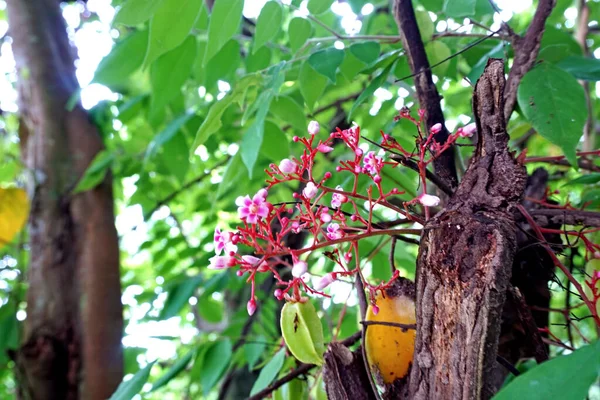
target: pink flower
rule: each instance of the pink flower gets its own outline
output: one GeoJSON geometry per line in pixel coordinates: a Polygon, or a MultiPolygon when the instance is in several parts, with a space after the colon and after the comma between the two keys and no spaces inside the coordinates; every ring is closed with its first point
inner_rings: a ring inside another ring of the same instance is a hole
{"type": "MultiPolygon", "coordinates": [[[[332,208],[340,208],[343,203],[347,202],[348,199],[345,195],[337,193],[333,193],[332,196],[331,204],[332,208]]],[[[336,190],[342,191],[344,189],[340,186],[336,186],[336,190]]]]}
{"type": "Polygon", "coordinates": [[[471,123],[457,130],[458,133],[460,137],[472,137],[473,135],[476,131],[477,130],[476,123],[471,123]]]}
{"type": "Polygon", "coordinates": [[[303,275],[307,272],[308,264],[304,261],[298,261],[293,264],[292,273],[292,275],[297,278],[301,277],[303,275]]]}
{"type": "Polygon", "coordinates": [[[256,193],[252,199],[248,195],[244,197],[240,196],[236,199],[236,204],[238,207],[238,214],[241,219],[251,224],[256,224],[259,218],[266,218],[269,213],[269,203],[265,201],[268,192],[264,189],[261,189],[256,193]]]}
{"type": "Polygon", "coordinates": [[[304,196],[308,199],[312,199],[317,194],[318,190],[317,186],[312,182],[308,182],[302,192],[304,196]]]}
{"type": "Polygon", "coordinates": [[[423,205],[429,207],[437,206],[440,202],[440,198],[436,196],[427,194],[422,194],[416,199],[423,205]]]}
{"type": "Polygon", "coordinates": [[[218,256],[218,255],[209,259],[210,264],[209,264],[208,268],[210,269],[219,270],[224,269],[231,266],[232,261],[232,257],[228,256],[229,255],[223,256],[218,256]]]}
{"type": "Polygon", "coordinates": [[[321,213],[319,217],[320,219],[323,223],[328,223],[332,220],[332,216],[326,211],[325,211],[321,213]]]}
{"type": "Polygon", "coordinates": [[[343,234],[343,233],[340,229],[340,225],[336,223],[332,223],[328,225],[327,230],[326,236],[331,240],[336,240],[342,238],[343,234]]]}
{"type": "Polygon", "coordinates": [[[298,221],[293,221],[291,227],[292,232],[297,234],[298,233],[303,229],[298,221]]]}
{"type": "Polygon", "coordinates": [[[296,168],[296,163],[286,158],[280,162],[279,167],[280,171],[287,174],[295,172],[296,168]]]}
{"type": "Polygon", "coordinates": [[[255,301],[253,298],[249,300],[247,304],[247,311],[250,316],[252,316],[255,312],[257,308],[257,306],[255,301]]]}
{"type": "Polygon", "coordinates": [[[317,148],[319,152],[324,153],[328,153],[332,151],[333,151],[333,147],[328,146],[324,144],[319,144],[317,148]]]}
{"type": "Polygon", "coordinates": [[[439,133],[442,129],[442,124],[440,123],[436,123],[430,128],[430,132],[433,134],[439,133]]]}
{"type": "Polygon", "coordinates": [[[216,228],[214,234],[214,241],[215,253],[219,256],[224,249],[226,255],[232,252],[235,253],[238,251],[237,246],[232,243],[232,239],[233,235],[231,232],[221,232],[220,229],[216,228]]]}
{"type": "Polygon", "coordinates": [[[375,152],[372,151],[367,153],[367,154],[363,160],[364,165],[364,169],[369,173],[374,175],[379,173],[383,166],[383,162],[381,157],[376,156],[375,152]]]}
{"type": "Polygon", "coordinates": [[[308,126],[308,133],[313,136],[319,133],[320,130],[320,126],[318,122],[313,120],[313,121],[310,122],[308,126]]]}
{"type": "Polygon", "coordinates": [[[263,260],[259,258],[249,255],[244,255],[243,257],[242,255],[242,260],[251,267],[256,268],[257,268],[259,272],[264,272],[268,270],[268,264],[263,260]]]}
{"type": "Polygon", "coordinates": [[[325,275],[319,280],[317,282],[314,286],[314,289],[319,290],[321,290],[325,288],[335,281],[335,278],[334,273],[329,273],[325,275]]]}

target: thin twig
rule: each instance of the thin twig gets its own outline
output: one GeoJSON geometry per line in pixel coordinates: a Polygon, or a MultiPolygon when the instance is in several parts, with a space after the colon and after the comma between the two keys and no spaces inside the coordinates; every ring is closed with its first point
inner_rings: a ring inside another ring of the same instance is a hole
{"type": "Polygon", "coordinates": [[[210,171],[204,173],[188,182],[162,199],[158,201],[154,207],[148,212],[144,216],[144,220],[148,219],[161,207],[169,203],[183,192],[192,187],[196,185],[211,175],[213,170],[226,164],[230,160],[232,156],[228,155],[228,156],[213,166],[210,171]]]}
{"type": "Polygon", "coordinates": [[[405,324],[392,322],[382,321],[363,321],[365,320],[359,322],[364,326],[379,325],[394,327],[396,327],[402,329],[403,331],[412,330],[416,330],[416,324],[405,324]]]}

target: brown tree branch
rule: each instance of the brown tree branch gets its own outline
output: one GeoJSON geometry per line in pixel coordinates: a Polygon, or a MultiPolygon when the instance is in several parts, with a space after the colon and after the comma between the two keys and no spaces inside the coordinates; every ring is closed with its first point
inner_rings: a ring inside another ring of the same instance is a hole
{"type": "MultiPolygon", "coordinates": [[[[436,134],[436,139],[443,144],[447,140],[449,133],[446,128],[440,102],[441,98],[434,84],[430,66],[419,30],[411,0],[395,0],[394,7],[394,15],[401,34],[403,46],[408,57],[410,66],[414,76],[415,85],[420,108],[425,110],[426,114],[425,118],[427,130],[437,123],[442,123],[442,130],[436,134]]],[[[452,148],[442,154],[434,162],[434,171],[450,188],[455,188],[458,182],[454,156],[456,151],[452,148]]]]}
{"type": "Polygon", "coordinates": [[[556,209],[533,209],[528,212],[536,221],[541,226],[546,226],[550,224],[573,225],[579,225],[593,227],[600,227],[600,213],[598,212],[578,210],[556,209]]]}
{"type": "Polygon", "coordinates": [[[532,67],[538,55],[542,36],[544,32],[545,24],[556,3],[556,0],[539,0],[538,6],[530,25],[526,32],[524,37],[515,37],[512,41],[515,53],[512,66],[506,84],[504,95],[504,111],[505,121],[509,120],[516,103],[517,91],[520,82],[523,77],[532,67]]]}

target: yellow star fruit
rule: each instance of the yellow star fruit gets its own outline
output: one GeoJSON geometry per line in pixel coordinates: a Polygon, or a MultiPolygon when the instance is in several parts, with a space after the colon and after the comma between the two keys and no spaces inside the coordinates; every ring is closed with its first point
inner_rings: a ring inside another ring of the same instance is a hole
{"type": "MultiPolygon", "coordinates": [[[[415,337],[416,333],[415,329],[404,330],[398,327],[375,324],[366,326],[365,347],[369,366],[383,384],[392,384],[395,380],[406,376],[413,359],[415,337]]],[[[373,321],[390,322],[411,325],[416,323],[414,292],[414,284],[408,280],[400,278],[388,289],[377,293],[375,303],[379,310],[376,315],[373,306],[369,305],[366,317],[366,321],[373,321]]]]}
{"type": "Polygon", "coordinates": [[[12,241],[15,236],[23,227],[27,219],[29,211],[29,201],[26,193],[23,189],[15,188],[0,188],[0,248],[12,241]]]}

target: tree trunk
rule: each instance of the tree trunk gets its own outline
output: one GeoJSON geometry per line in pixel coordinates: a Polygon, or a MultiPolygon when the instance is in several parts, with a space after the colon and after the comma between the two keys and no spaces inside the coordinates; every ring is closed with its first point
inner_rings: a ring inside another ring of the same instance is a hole
{"type": "Polygon", "coordinates": [[[14,53],[19,74],[20,116],[20,134],[22,157],[32,176],[30,191],[33,195],[29,227],[31,256],[28,274],[29,291],[22,345],[15,355],[19,397],[25,399],[107,399],[115,389],[122,378],[122,357],[121,340],[123,323],[120,297],[118,240],[114,224],[113,202],[110,176],[97,188],[74,196],[70,192],[94,157],[103,147],[98,131],[78,104],[71,110],[67,110],[67,102],[78,90],[72,53],[58,0],[7,0],[7,8],[14,53]]]}
{"type": "Polygon", "coordinates": [[[502,309],[510,276],[516,244],[516,229],[513,219],[513,208],[522,198],[526,180],[526,169],[507,151],[508,138],[504,118],[504,66],[501,60],[491,59],[476,86],[473,101],[473,106],[478,132],[477,148],[466,173],[457,190],[442,211],[428,222],[420,246],[417,269],[417,334],[414,359],[410,380],[410,399],[471,399],[490,398],[497,389],[490,378],[495,367],[502,309]]]}

